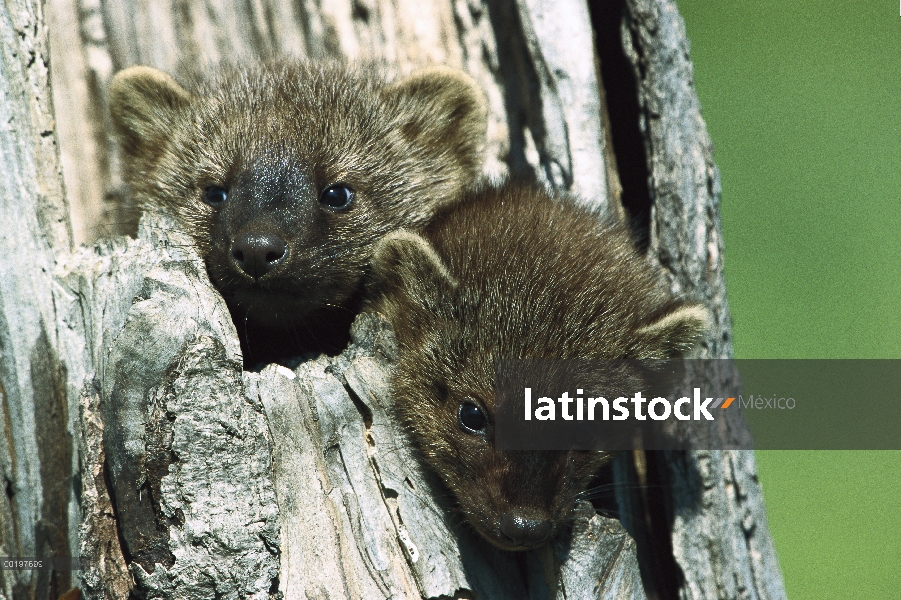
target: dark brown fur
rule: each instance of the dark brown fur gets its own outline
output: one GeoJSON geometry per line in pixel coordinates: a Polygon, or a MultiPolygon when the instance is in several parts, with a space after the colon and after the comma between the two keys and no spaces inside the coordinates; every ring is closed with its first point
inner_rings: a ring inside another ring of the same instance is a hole
{"type": "Polygon", "coordinates": [[[346,339],[347,326],[357,309],[363,275],[376,239],[397,228],[418,228],[480,172],[487,112],[481,90],[463,73],[442,67],[427,69],[390,84],[372,70],[289,62],[226,72],[187,91],[166,74],[144,66],[119,72],[110,87],[110,107],[123,152],[126,180],[141,205],[169,210],[193,237],[215,285],[227,299],[243,338],[264,336],[262,343],[249,345],[259,359],[272,357],[268,342],[280,332],[310,338],[329,336],[329,329],[341,330],[337,340],[318,348],[315,339],[288,345],[292,351],[315,349],[338,350],[346,339]],[[234,239],[247,234],[279,236],[287,245],[286,257],[275,270],[255,279],[234,263],[234,239]],[[356,194],[349,209],[337,212],[320,204],[319,193],[329,185],[346,183],[356,194]],[[210,185],[228,190],[228,200],[214,208],[202,200],[210,185]]]}
{"type": "Polygon", "coordinates": [[[701,305],[675,300],[661,290],[656,272],[634,249],[627,231],[615,224],[599,222],[598,217],[564,197],[555,199],[538,189],[507,184],[473,191],[462,202],[441,212],[421,235],[397,231],[379,242],[374,257],[371,307],[387,316],[399,338],[400,358],[392,388],[399,413],[427,461],[453,492],[463,513],[478,532],[500,548],[521,549],[545,543],[568,524],[577,497],[607,457],[599,452],[500,452],[493,446],[495,360],[510,358],[673,358],[691,349],[707,327],[708,313],[701,305]],[[512,517],[550,524],[548,535],[513,540],[504,532],[503,519],[512,517]],[[482,436],[467,432],[458,421],[458,410],[463,402],[473,402],[487,413],[489,426],[482,436]]]}

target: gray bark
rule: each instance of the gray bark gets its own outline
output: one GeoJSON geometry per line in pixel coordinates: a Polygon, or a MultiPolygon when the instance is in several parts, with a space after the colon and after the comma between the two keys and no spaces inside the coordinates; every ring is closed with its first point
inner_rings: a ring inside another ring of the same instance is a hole
{"type": "MultiPolygon", "coordinates": [[[[577,0],[553,4],[532,0],[357,0],[155,3],[109,0],[48,0],[53,73],[48,72],[47,30],[39,3],[11,0],[0,12],[3,51],[0,76],[0,203],[4,259],[0,264],[0,373],[5,427],[0,451],[7,493],[0,498],[0,554],[8,556],[83,556],[90,564],[81,572],[0,571],[0,598],[48,598],[77,585],[86,598],[123,598],[129,591],[151,598],[277,597],[626,598],[784,598],[751,452],[634,453],[619,457],[614,473],[621,484],[665,483],[657,508],[647,491],[618,493],[622,525],[581,506],[571,540],[519,556],[494,550],[459,524],[440,486],[419,464],[391,416],[388,386],[394,349],[390,330],[375,315],[360,316],[345,354],[304,362],[295,370],[271,366],[259,373],[242,372],[235,328],[190,245],[163,221],[145,221],[136,239],[119,238],[70,252],[70,237],[81,242],[128,229],[132,220],[110,137],[104,90],[115,70],[144,63],[184,76],[199,66],[285,56],[384,60],[404,72],[428,63],[463,67],[485,88],[490,108],[487,173],[526,176],[575,194],[604,211],[624,215],[616,156],[604,103],[612,91],[601,85],[587,8],[577,0]],[[72,210],[63,196],[62,169],[72,210]]],[[[669,0],[623,1],[622,50],[634,68],[637,89],[629,91],[640,110],[650,198],[649,256],[660,264],[673,291],[703,300],[715,311],[717,328],[704,343],[705,356],[732,355],[718,214],[719,182],[693,86],[682,20],[669,0]]]]}
{"type": "MultiPolygon", "coordinates": [[[[0,396],[3,425],[0,455],[5,493],[0,494],[0,555],[32,557],[54,553],[71,554],[77,543],[77,527],[66,517],[73,509],[70,483],[74,467],[71,434],[75,417],[67,403],[64,366],[57,360],[56,313],[51,294],[54,252],[67,252],[71,241],[57,156],[49,82],[47,41],[41,5],[36,1],[11,1],[0,7],[0,223],[3,229],[0,242],[0,396]]],[[[51,588],[47,573],[4,571],[0,577],[0,594],[10,597],[15,593],[22,597],[51,588]]],[[[69,586],[67,574],[52,584],[69,586]]]]}
{"type": "MultiPolygon", "coordinates": [[[[712,158],[713,148],[697,102],[684,24],[673,1],[628,0],[628,16],[623,25],[623,46],[635,70],[653,203],[649,256],[659,264],[672,292],[703,300],[713,311],[715,327],[703,344],[702,358],[731,358],[733,354],[730,319],[723,274],[723,244],[719,214],[720,178],[712,158]]],[[[745,450],[668,452],[659,457],[659,481],[665,482],[665,504],[671,519],[672,552],[685,579],[678,590],[680,598],[784,598],[785,594],[772,540],[769,534],[753,452],[745,450]]],[[[735,427],[723,442],[739,442],[743,429],[735,427]]],[[[717,389],[729,389],[718,381],[717,389]]]]}

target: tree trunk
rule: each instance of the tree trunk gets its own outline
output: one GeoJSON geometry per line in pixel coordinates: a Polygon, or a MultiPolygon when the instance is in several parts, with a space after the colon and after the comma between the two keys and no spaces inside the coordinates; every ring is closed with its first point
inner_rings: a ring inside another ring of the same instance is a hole
{"type": "MultiPolygon", "coordinates": [[[[57,317],[52,298],[54,256],[70,250],[70,233],[55,140],[48,66],[47,33],[39,1],[24,0],[8,2],[0,10],[0,167],[0,253],[0,397],[3,422],[3,442],[0,447],[5,493],[0,498],[0,554],[7,557],[70,556],[78,549],[77,522],[68,517],[78,506],[72,504],[71,486],[76,465],[71,433],[79,429],[76,417],[67,406],[66,367],[58,358],[57,317]]],[[[48,596],[50,590],[69,589],[71,581],[69,572],[50,577],[50,572],[1,571],[0,593],[8,597],[48,596]]]]}
{"type": "Polygon", "coordinates": [[[0,376],[4,430],[1,457],[7,487],[0,513],[0,555],[23,557],[82,556],[87,564],[81,571],[0,571],[0,596],[7,598],[54,598],[74,586],[86,597],[221,598],[782,598],[784,594],[751,453],[744,451],[646,452],[638,448],[615,464],[620,521],[605,518],[581,505],[572,538],[534,552],[513,554],[494,550],[460,525],[433,475],[422,471],[390,412],[387,383],[396,350],[390,328],[374,314],[357,318],[350,346],[341,356],[303,362],[295,371],[271,365],[259,373],[243,372],[235,327],[188,241],[157,216],[136,229],[111,139],[104,91],[115,70],[145,63],[178,75],[227,61],[296,57],[387,61],[405,72],[430,62],[462,67],[483,86],[490,104],[487,173],[532,177],[633,222],[673,291],[705,301],[715,313],[717,326],[703,345],[705,357],[731,357],[732,347],[722,271],[718,176],[694,91],[683,23],[670,0],[612,0],[586,4],[579,0],[384,0],[133,2],[122,0],[47,0],[51,73],[43,8],[36,0],[8,0],[0,15],[3,44],[0,109],[0,200],[5,258],[0,264],[0,376]],[[110,233],[137,234],[70,251],[71,241],[90,242],[110,233]],[[60,167],[71,206],[65,204],[60,167]]]}

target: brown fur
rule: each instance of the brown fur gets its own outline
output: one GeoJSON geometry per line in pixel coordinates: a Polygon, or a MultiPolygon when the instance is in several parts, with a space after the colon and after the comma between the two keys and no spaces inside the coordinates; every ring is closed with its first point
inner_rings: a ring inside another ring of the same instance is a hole
{"type": "Polygon", "coordinates": [[[520,549],[544,543],[513,544],[500,525],[504,514],[551,523],[548,539],[567,525],[576,500],[606,457],[598,452],[500,452],[493,447],[491,423],[494,415],[494,361],[507,358],[585,358],[602,359],[675,357],[692,348],[708,326],[708,311],[701,305],[673,299],[660,289],[656,272],[634,249],[627,231],[613,223],[600,223],[597,216],[565,198],[552,198],[539,189],[508,184],[473,191],[462,202],[439,213],[421,235],[397,231],[379,242],[374,255],[371,308],[385,314],[395,329],[401,352],[393,387],[399,413],[427,461],[452,491],[469,522],[487,539],[501,548],[520,549]],[[474,402],[488,414],[489,427],[483,436],[466,432],[458,421],[458,410],[462,402],[474,402]]]}
{"type": "MultiPolygon", "coordinates": [[[[125,178],[139,202],[148,208],[162,207],[172,213],[195,240],[212,279],[228,301],[243,334],[249,321],[261,334],[281,330],[300,334],[322,323],[345,327],[336,351],[346,337],[346,328],[356,309],[363,276],[374,242],[393,229],[420,227],[480,172],[487,116],[483,94],[471,78],[446,66],[426,69],[391,84],[370,69],[285,62],[222,73],[188,92],[166,74],[148,67],[133,67],[117,74],[109,89],[111,112],[124,156],[125,178]],[[256,281],[235,265],[231,250],[235,237],[248,232],[279,235],[289,248],[284,263],[256,281]],[[319,192],[335,183],[348,184],[356,194],[352,205],[345,211],[332,211],[319,203],[319,192]],[[228,189],[228,200],[215,208],[203,202],[204,190],[211,186],[228,189]],[[322,316],[328,306],[333,314],[322,316]]],[[[270,354],[265,347],[256,347],[258,357],[270,354]]]]}

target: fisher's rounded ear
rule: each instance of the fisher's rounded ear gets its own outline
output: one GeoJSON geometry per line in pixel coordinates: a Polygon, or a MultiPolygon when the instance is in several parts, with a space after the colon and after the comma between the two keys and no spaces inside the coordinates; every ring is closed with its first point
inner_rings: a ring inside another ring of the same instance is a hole
{"type": "Polygon", "coordinates": [[[664,359],[681,357],[690,352],[712,327],[713,323],[710,311],[703,304],[678,301],[672,301],[646,321],[637,329],[635,337],[638,358],[664,359]]]}
{"type": "Polygon", "coordinates": [[[169,75],[155,68],[144,66],[136,66],[117,72],[109,86],[109,105],[114,127],[123,151],[127,158],[153,159],[161,152],[171,131],[173,113],[190,103],[192,96],[169,75]]]}
{"type": "Polygon", "coordinates": [[[372,263],[373,281],[380,286],[389,286],[409,289],[430,288],[451,290],[457,287],[458,283],[432,245],[424,237],[406,230],[397,230],[381,238],[374,247],[372,263]]]}
{"type": "Polygon", "coordinates": [[[399,230],[382,237],[374,246],[369,292],[370,297],[377,298],[377,303],[390,318],[393,313],[410,312],[406,309],[414,308],[427,312],[436,309],[436,301],[452,294],[459,284],[432,245],[424,237],[405,230],[399,230]]]}
{"type": "Polygon", "coordinates": [[[443,66],[434,66],[418,70],[384,89],[385,100],[397,106],[402,119],[400,130],[409,145],[440,150],[440,160],[456,160],[455,168],[464,172],[469,180],[477,176],[481,170],[486,136],[488,108],[485,93],[473,78],[461,70],[443,66]]]}

